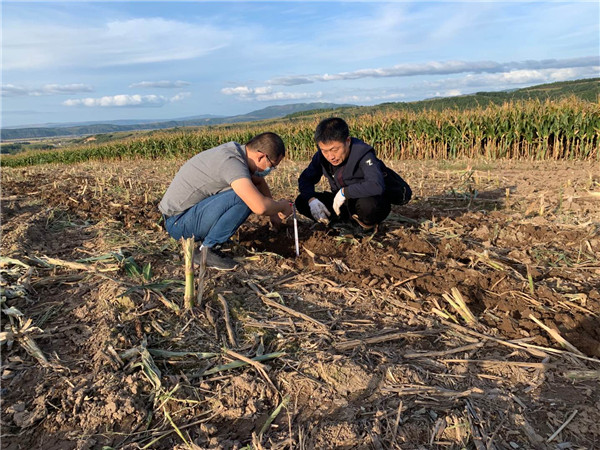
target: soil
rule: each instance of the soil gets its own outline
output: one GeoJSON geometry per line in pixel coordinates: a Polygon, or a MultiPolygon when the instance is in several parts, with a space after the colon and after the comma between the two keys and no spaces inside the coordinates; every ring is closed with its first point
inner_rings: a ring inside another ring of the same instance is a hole
{"type": "MultiPolygon", "coordinates": [[[[251,216],[225,248],[241,265],[233,272],[206,271],[201,301],[191,310],[184,309],[184,271],[181,245],[166,235],[156,206],[181,161],[133,161],[2,169],[2,261],[1,449],[239,449],[243,448],[296,449],[593,449],[600,440],[600,170],[591,162],[390,162],[414,188],[412,202],[396,207],[375,232],[364,232],[353,225],[328,227],[298,216],[300,254],[296,257],[292,218],[275,230],[264,217],[251,216]],[[243,365],[231,368],[223,365],[236,361],[243,365]]],[[[301,164],[286,162],[269,178],[276,198],[293,198],[301,164]]]]}

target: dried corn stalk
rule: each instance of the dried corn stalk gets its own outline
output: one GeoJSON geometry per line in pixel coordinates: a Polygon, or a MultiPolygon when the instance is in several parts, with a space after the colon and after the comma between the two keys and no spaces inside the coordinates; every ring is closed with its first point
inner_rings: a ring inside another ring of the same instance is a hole
{"type": "Polygon", "coordinates": [[[451,290],[451,295],[444,293],[443,297],[461,316],[465,321],[469,324],[477,322],[475,317],[470,310],[466,304],[461,294],[455,286],[451,290]]]}
{"type": "Polygon", "coordinates": [[[185,283],[184,304],[186,309],[191,309],[194,305],[194,271],[193,262],[195,247],[194,237],[186,239],[182,239],[182,244],[184,256],[185,270],[185,283]]]}
{"type": "Polygon", "coordinates": [[[1,311],[9,317],[10,323],[6,328],[11,331],[0,332],[0,344],[6,343],[10,346],[14,340],[26,350],[26,352],[36,359],[42,366],[48,366],[50,365],[44,354],[39,348],[31,335],[40,334],[44,331],[38,327],[34,326],[31,318],[24,319],[23,315],[17,308],[11,307],[1,311]]]}

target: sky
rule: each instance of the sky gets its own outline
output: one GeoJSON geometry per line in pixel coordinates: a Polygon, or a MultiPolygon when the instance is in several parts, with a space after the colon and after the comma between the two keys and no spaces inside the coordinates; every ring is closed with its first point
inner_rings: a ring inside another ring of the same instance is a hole
{"type": "Polygon", "coordinates": [[[176,2],[106,1],[100,2],[2,1],[1,123],[3,127],[57,123],[118,120],[164,120],[202,115],[228,116],[242,114],[274,105],[314,102],[366,105],[520,88],[539,84],[600,76],[600,3],[594,0],[557,2],[423,1],[358,2],[282,1],[194,1],[176,2]]]}

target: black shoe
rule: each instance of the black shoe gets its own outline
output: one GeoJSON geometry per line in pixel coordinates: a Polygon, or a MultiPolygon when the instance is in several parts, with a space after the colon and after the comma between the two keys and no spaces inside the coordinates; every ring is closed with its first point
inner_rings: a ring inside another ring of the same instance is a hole
{"type": "MultiPolygon", "coordinates": [[[[238,266],[237,262],[228,256],[224,254],[221,250],[214,248],[207,248],[206,261],[206,267],[212,268],[223,271],[229,271],[234,269],[238,266]]],[[[194,256],[194,263],[200,266],[201,260],[201,251],[197,251],[194,256]]]]}

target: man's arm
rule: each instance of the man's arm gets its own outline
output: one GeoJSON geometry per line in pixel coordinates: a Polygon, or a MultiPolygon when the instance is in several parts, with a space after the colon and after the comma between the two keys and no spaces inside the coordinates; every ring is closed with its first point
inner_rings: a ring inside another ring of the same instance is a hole
{"type": "Polygon", "coordinates": [[[264,196],[269,198],[273,198],[269,187],[264,177],[252,176],[251,179],[252,179],[252,183],[255,185],[259,192],[263,194],[264,196]]]}
{"type": "MultiPolygon", "coordinates": [[[[266,183],[265,177],[252,176],[251,178],[253,183],[262,194],[266,197],[272,199],[273,197],[267,182],[266,183]]],[[[282,218],[278,214],[274,214],[269,216],[272,224],[275,228],[279,228],[282,222],[282,218]]]]}
{"type": "Polygon", "coordinates": [[[254,214],[270,216],[281,212],[284,216],[288,216],[292,213],[292,209],[289,200],[282,200],[276,201],[271,198],[264,195],[259,190],[249,178],[239,178],[231,183],[231,186],[235,193],[240,197],[254,214]]]}
{"type": "Polygon", "coordinates": [[[309,165],[301,174],[298,180],[298,186],[301,196],[307,200],[311,199],[315,194],[315,186],[320,180],[322,176],[322,168],[320,162],[319,151],[313,157],[309,165]]]}

